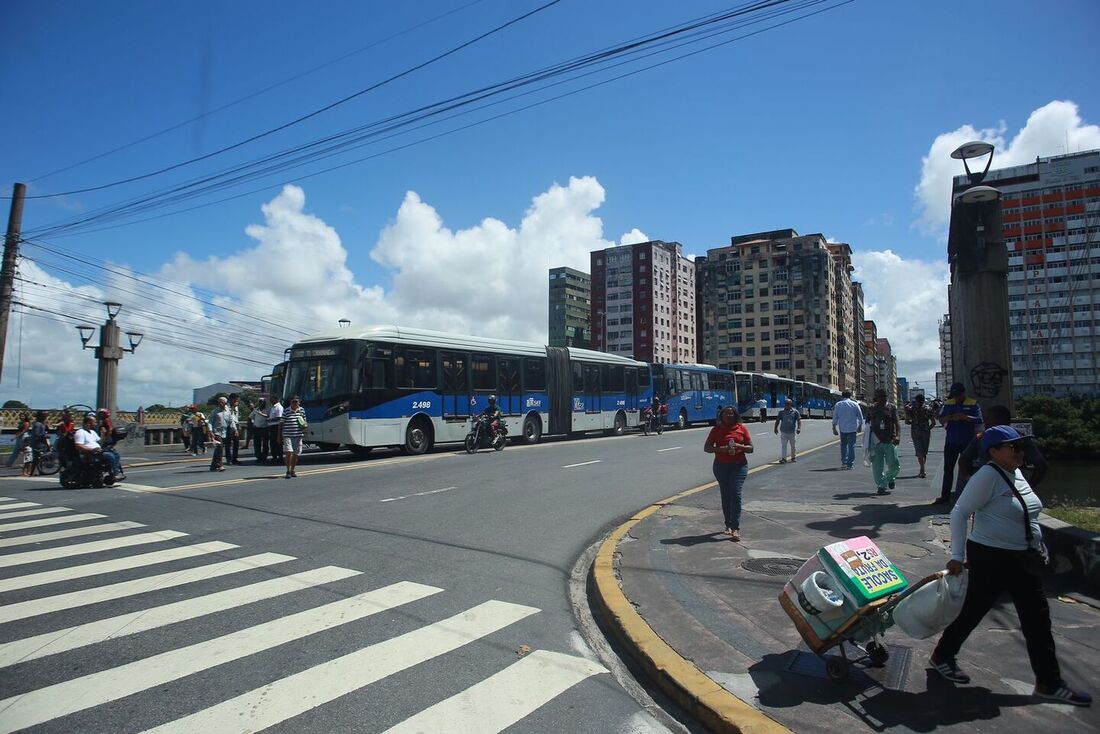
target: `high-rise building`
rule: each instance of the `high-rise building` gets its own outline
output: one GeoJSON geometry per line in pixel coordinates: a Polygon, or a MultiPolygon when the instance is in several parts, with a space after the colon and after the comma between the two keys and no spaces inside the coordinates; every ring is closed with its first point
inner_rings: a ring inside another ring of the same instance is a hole
{"type": "Polygon", "coordinates": [[[589,274],[566,267],[558,267],[549,270],[549,336],[548,345],[553,346],[573,346],[583,348],[592,348],[590,319],[591,295],[591,280],[589,274]]]}
{"type": "Polygon", "coordinates": [[[881,356],[878,352],[878,339],[876,323],[872,320],[864,320],[864,336],[865,342],[864,359],[868,378],[865,385],[863,396],[865,400],[870,401],[876,388],[882,386],[879,376],[881,356]]]}
{"type": "Polygon", "coordinates": [[[835,312],[837,363],[837,383],[839,391],[854,390],[856,382],[856,359],[857,351],[853,342],[853,332],[847,326],[853,323],[853,303],[851,274],[854,270],[851,247],[845,243],[828,243],[828,249],[832,256],[834,287],[834,296],[832,304],[835,312]]]}
{"type": "MultiPolygon", "coordinates": [[[[990,171],[983,183],[1002,191],[1003,236],[1008,252],[1008,301],[1014,394],[1100,395],[1100,277],[1100,176],[1100,149],[1086,152],[1036,159],[1035,163],[990,171]]],[[[954,178],[954,194],[968,186],[965,175],[954,178]]],[[[959,378],[944,368],[947,381],[959,378]]]]}
{"type": "Polygon", "coordinates": [[[821,234],[801,236],[793,228],[733,236],[729,246],[709,250],[695,261],[700,311],[700,361],[729,369],[774,373],[780,376],[809,381],[836,389],[841,379],[837,345],[840,330],[850,333],[851,325],[838,323],[836,273],[828,244],[821,234]]]}
{"type": "Polygon", "coordinates": [[[955,380],[953,369],[953,365],[950,314],[945,314],[938,322],[939,346],[940,350],[941,370],[937,378],[937,397],[946,398],[949,387],[955,380]]]}
{"type": "Polygon", "coordinates": [[[692,261],[683,255],[681,244],[676,242],[652,241],[613,247],[591,253],[592,287],[591,318],[594,348],[602,351],[631,356],[639,360],[661,363],[691,363],[697,360],[695,270],[692,261]]]}
{"type": "Polygon", "coordinates": [[[946,380],[945,372],[939,371],[935,373],[936,391],[936,397],[945,398],[947,394],[948,386],[946,380]]]}
{"type": "Polygon", "coordinates": [[[853,281],[852,290],[853,347],[855,351],[855,384],[852,389],[853,396],[859,397],[867,393],[867,387],[871,382],[872,378],[866,362],[865,313],[864,305],[865,301],[863,288],[861,282],[853,281]]]}
{"type": "Polygon", "coordinates": [[[903,377],[898,377],[896,382],[898,398],[897,405],[902,405],[908,403],[910,399],[910,390],[907,378],[903,377]]]}
{"type": "Polygon", "coordinates": [[[876,338],[876,363],[878,370],[878,376],[876,382],[876,387],[886,389],[888,402],[898,405],[897,367],[896,356],[892,354],[891,347],[888,338],[876,338]]]}

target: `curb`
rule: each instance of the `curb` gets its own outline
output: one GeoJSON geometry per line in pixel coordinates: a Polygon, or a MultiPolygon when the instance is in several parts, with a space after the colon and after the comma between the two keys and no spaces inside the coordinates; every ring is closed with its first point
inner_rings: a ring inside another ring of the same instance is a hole
{"type": "MultiPolygon", "coordinates": [[[[717,487],[715,481],[684,491],[649,505],[636,513],[610,533],[601,544],[591,569],[595,600],[598,609],[618,641],[624,646],[650,679],[682,708],[711,731],[723,734],[792,734],[791,730],[728,691],[679,654],[646,623],[623,592],[615,567],[615,555],[619,543],[633,527],[664,507],[684,498],[717,487]]],[[[797,454],[801,456],[836,445],[840,441],[833,441],[797,454]]],[[[768,463],[752,468],[749,473],[755,473],[779,465],[768,463]]]]}
{"type": "Polygon", "coordinates": [[[1094,594],[1100,592],[1100,535],[1077,527],[1042,512],[1039,519],[1044,541],[1048,546],[1055,563],[1053,572],[1057,575],[1065,574],[1082,579],[1094,594]]]}

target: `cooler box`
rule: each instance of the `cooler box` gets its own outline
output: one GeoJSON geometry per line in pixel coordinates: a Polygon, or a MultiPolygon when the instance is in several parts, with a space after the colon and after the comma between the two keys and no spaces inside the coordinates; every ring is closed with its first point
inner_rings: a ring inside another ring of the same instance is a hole
{"type": "Polygon", "coordinates": [[[860,617],[869,614],[890,596],[905,589],[909,583],[869,538],[860,537],[825,546],[803,564],[798,571],[785,585],[779,597],[781,605],[810,649],[817,654],[834,645],[842,635],[859,640],[874,633],[882,625],[860,622],[860,617]]]}

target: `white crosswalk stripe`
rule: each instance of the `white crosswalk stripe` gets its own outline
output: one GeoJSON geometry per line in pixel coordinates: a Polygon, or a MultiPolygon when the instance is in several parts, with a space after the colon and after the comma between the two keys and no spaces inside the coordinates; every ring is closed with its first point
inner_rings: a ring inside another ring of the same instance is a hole
{"type": "Polygon", "coordinates": [[[0,513],[0,519],[5,521],[17,518],[32,517],[50,514],[55,514],[65,512],[71,512],[70,508],[58,507],[47,507],[31,510],[24,510],[13,512],[0,513]]]}
{"type": "Polygon", "coordinates": [[[40,503],[30,502],[18,502],[15,503],[0,505],[0,517],[3,517],[3,513],[14,509],[18,509],[36,507],[41,507],[40,503]]]}
{"type": "Polygon", "coordinates": [[[35,543],[39,543],[68,538],[112,532],[141,527],[146,527],[141,523],[125,521],[116,523],[107,523],[70,529],[5,538],[0,538],[0,548],[35,543]]]}
{"type": "MultiPolygon", "coordinates": [[[[239,546],[214,541],[125,556],[125,549],[185,537],[186,533],[167,530],[66,544],[72,538],[146,527],[137,522],[119,521],[0,538],[0,569],[97,553],[117,553],[122,557],[0,579],[0,594],[98,577],[103,582],[89,588],[63,588],[0,605],[0,625],[35,618],[44,620],[34,634],[0,643],[0,667],[21,671],[55,661],[78,677],[65,680],[65,673],[40,679],[47,684],[15,695],[17,675],[0,705],[0,734],[16,731],[73,715],[84,717],[66,728],[96,730],[96,708],[132,696],[159,696],[166,685],[191,685],[183,679],[444,593],[444,589],[404,580],[360,593],[346,585],[365,584],[362,571],[335,566],[280,572],[271,567],[299,559],[279,553],[263,553],[115,581],[109,575],[216,554],[239,546]],[[80,659],[110,660],[114,644],[135,652],[150,644],[154,653],[104,669],[101,663],[82,676],[80,659]],[[281,613],[281,598],[294,594],[302,608],[303,591],[342,584],[324,592],[332,600],[294,613],[281,613]],[[189,631],[186,645],[166,650],[158,640],[175,639],[167,627],[202,619],[198,643],[189,631]],[[222,583],[203,589],[204,582],[245,573],[236,585],[222,583]],[[250,626],[238,630],[232,620],[247,613],[250,626]],[[134,598],[119,614],[108,602],[134,598]],[[31,551],[6,550],[32,544],[48,545],[31,551]],[[217,633],[220,624],[230,624],[233,631],[217,633]],[[52,617],[76,608],[83,610],[65,617],[52,617]]],[[[280,724],[388,678],[401,675],[447,654],[475,657],[472,644],[540,613],[538,608],[494,599],[476,604],[456,614],[451,600],[447,618],[432,622],[431,606],[417,606],[415,616],[423,625],[402,634],[354,649],[226,700],[195,698],[193,712],[155,727],[152,732],[254,732],[280,724]]],[[[584,657],[537,649],[518,661],[489,671],[469,688],[438,702],[432,695],[423,709],[391,728],[389,732],[498,732],[518,722],[587,679],[608,671],[584,657]]],[[[94,512],[0,524],[0,531],[37,528],[104,518],[94,512]]],[[[22,512],[68,512],[66,508],[45,507],[22,512]]]]}

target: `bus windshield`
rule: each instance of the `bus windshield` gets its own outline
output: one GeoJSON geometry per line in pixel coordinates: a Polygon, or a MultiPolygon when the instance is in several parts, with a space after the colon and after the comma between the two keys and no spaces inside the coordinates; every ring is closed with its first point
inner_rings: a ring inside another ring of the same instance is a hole
{"type": "Polygon", "coordinates": [[[325,358],[321,359],[293,360],[287,366],[283,395],[288,399],[293,396],[298,396],[304,404],[330,400],[350,392],[349,369],[345,358],[325,358]]]}

